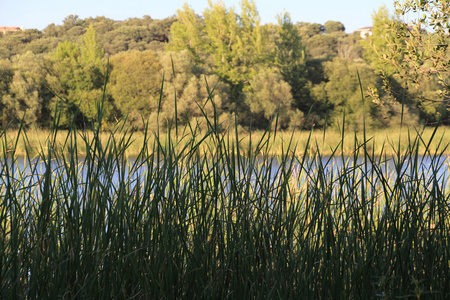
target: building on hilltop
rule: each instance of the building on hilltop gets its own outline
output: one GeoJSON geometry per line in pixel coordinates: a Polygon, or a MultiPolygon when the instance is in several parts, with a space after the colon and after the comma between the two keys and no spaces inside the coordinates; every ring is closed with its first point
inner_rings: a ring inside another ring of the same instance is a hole
{"type": "Polygon", "coordinates": [[[360,32],[360,35],[362,39],[366,39],[368,37],[373,35],[373,31],[372,33],[373,27],[363,27],[365,28],[360,28],[355,30],[355,32],[360,32]]]}
{"type": "Polygon", "coordinates": [[[4,26],[0,26],[0,32],[4,34],[6,34],[6,32],[12,32],[22,30],[23,32],[23,26],[22,28],[20,27],[12,27],[4,26]]]}
{"type": "MultiPolygon", "coordinates": [[[[362,39],[365,39],[373,35],[373,27],[364,27],[362,28],[356,29],[355,32],[360,32],[360,35],[362,39]]],[[[411,24],[411,22],[409,22],[406,28],[410,32],[414,30],[414,28],[411,24]]],[[[427,32],[425,29],[421,28],[419,28],[421,33],[425,33],[427,32]]]]}

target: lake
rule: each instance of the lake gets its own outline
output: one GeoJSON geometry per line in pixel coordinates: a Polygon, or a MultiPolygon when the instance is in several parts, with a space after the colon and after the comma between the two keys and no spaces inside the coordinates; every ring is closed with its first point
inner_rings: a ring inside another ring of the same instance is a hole
{"type": "MultiPolygon", "coordinates": [[[[305,158],[281,161],[275,158],[257,159],[254,164],[244,159],[240,165],[240,169],[230,173],[227,167],[215,165],[212,166],[206,162],[203,166],[184,165],[180,164],[176,171],[188,174],[194,167],[196,172],[211,172],[211,168],[221,168],[216,170],[221,177],[225,187],[229,184],[248,180],[255,185],[255,191],[260,189],[258,182],[259,178],[263,177],[273,182],[284,176],[290,176],[298,181],[296,185],[309,184],[317,184],[320,180],[329,184],[339,184],[343,177],[363,177],[374,184],[381,178],[388,179],[389,183],[394,183],[400,176],[404,182],[420,179],[428,185],[438,181],[445,189],[448,185],[450,177],[450,156],[418,156],[417,159],[405,158],[398,159],[394,158],[381,159],[379,157],[374,161],[341,157],[305,158]]],[[[154,173],[155,168],[162,170],[175,167],[166,164],[162,161],[158,164],[154,162],[130,160],[121,162],[117,161],[102,165],[81,160],[75,165],[61,159],[54,159],[51,164],[50,178],[56,185],[64,183],[70,187],[76,184],[80,192],[84,192],[84,187],[96,180],[113,194],[118,190],[118,185],[126,183],[129,189],[133,189],[136,184],[141,184],[148,181],[149,170],[154,173]]],[[[22,158],[18,158],[14,163],[10,160],[0,162],[1,173],[0,184],[0,189],[4,190],[8,183],[13,181],[29,187],[34,187],[35,192],[39,194],[39,185],[44,179],[47,164],[41,161],[35,161],[29,162],[22,158]]]]}

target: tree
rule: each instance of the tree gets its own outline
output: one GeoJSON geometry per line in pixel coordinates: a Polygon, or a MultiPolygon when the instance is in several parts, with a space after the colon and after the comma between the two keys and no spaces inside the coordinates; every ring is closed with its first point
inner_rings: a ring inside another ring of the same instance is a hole
{"type": "MultiPolygon", "coordinates": [[[[92,120],[96,115],[96,102],[101,100],[105,69],[104,71],[103,52],[97,44],[95,31],[91,25],[85,33],[81,46],[69,41],[60,43],[50,58],[50,72],[47,78],[50,87],[58,96],[54,97],[50,108],[55,114],[56,102],[59,102],[61,110],[60,126],[68,126],[73,118],[75,112],[79,109],[80,113],[77,121],[78,123],[92,120]]],[[[109,106],[106,102],[105,111],[105,120],[108,116],[109,106]]]]}
{"type": "MultiPolygon", "coordinates": [[[[363,62],[353,62],[337,57],[330,61],[324,62],[324,68],[325,76],[327,81],[313,87],[312,94],[316,101],[327,102],[331,105],[333,109],[331,117],[333,125],[337,126],[342,119],[345,109],[345,116],[347,124],[353,126],[357,129],[361,129],[363,124],[363,108],[362,97],[359,84],[359,77],[364,87],[369,86],[379,86],[379,79],[374,73],[372,68],[367,64],[363,62]]],[[[374,124],[373,115],[374,103],[369,101],[365,101],[365,106],[366,120],[367,124],[374,124]]]]}
{"type": "Polygon", "coordinates": [[[29,30],[20,30],[13,32],[6,32],[6,34],[0,34],[1,37],[0,42],[0,57],[5,58],[10,58],[15,55],[24,53],[24,49],[28,46],[27,45],[34,41],[38,41],[42,38],[42,34],[39,30],[33,29],[29,30]]]}
{"type": "Polygon", "coordinates": [[[57,37],[58,35],[58,31],[56,25],[54,23],[50,23],[46,28],[44,28],[43,32],[46,37],[57,37]]]}
{"type": "Polygon", "coordinates": [[[223,1],[216,1],[208,0],[208,6],[203,13],[203,19],[199,18],[187,4],[183,5],[183,10],[178,10],[178,21],[172,25],[172,33],[168,49],[179,52],[187,50],[197,66],[195,71],[197,78],[200,73],[206,75],[216,74],[221,81],[231,86],[231,96],[238,108],[242,103],[242,90],[258,72],[260,68],[266,67],[273,52],[268,50],[268,33],[260,23],[260,18],[254,1],[244,0],[240,1],[241,15],[236,14],[234,8],[228,9],[223,1]]]}
{"type": "Polygon", "coordinates": [[[316,23],[300,22],[296,24],[299,30],[300,34],[300,35],[308,38],[314,36],[314,35],[318,35],[324,32],[325,29],[322,24],[316,23]]]}
{"type": "Polygon", "coordinates": [[[242,12],[240,16],[236,14],[233,8],[227,9],[225,5],[222,1],[214,3],[210,0],[208,0],[209,6],[204,12],[205,28],[207,42],[206,51],[212,56],[213,70],[221,79],[225,80],[240,90],[257,73],[258,67],[265,64],[267,52],[265,47],[267,36],[260,24],[260,18],[257,10],[254,1],[243,0],[240,4],[242,12]]]}
{"type": "Polygon", "coordinates": [[[10,84],[8,93],[3,97],[4,109],[4,121],[16,124],[23,119],[24,125],[28,126],[32,124],[36,124],[41,118],[44,108],[44,102],[46,99],[45,76],[45,72],[42,58],[28,51],[27,53],[13,57],[12,63],[14,68],[14,75],[10,84]]]}
{"type": "Polygon", "coordinates": [[[253,125],[257,127],[264,128],[276,115],[278,112],[278,124],[281,129],[285,129],[290,125],[291,121],[300,123],[301,120],[294,120],[295,117],[300,118],[303,116],[300,112],[294,113],[296,111],[293,108],[294,101],[291,92],[291,88],[288,83],[283,80],[280,74],[271,69],[260,70],[260,71],[255,77],[250,80],[250,84],[245,90],[245,101],[250,110],[253,121],[253,125]]]}
{"type": "Polygon", "coordinates": [[[85,24],[93,26],[97,34],[102,35],[110,31],[114,30],[115,25],[116,21],[110,19],[103,16],[99,16],[95,18],[89,18],[85,19],[85,24]]]}
{"type": "Polygon", "coordinates": [[[330,21],[332,20],[328,21],[324,24],[325,33],[330,34],[328,33],[337,32],[345,32],[345,27],[341,22],[337,21],[330,21]]]}
{"type": "Polygon", "coordinates": [[[11,64],[8,60],[0,60],[0,112],[1,122],[3,126],[5,126],[8,120],[7,119],[7,113],[5,108],[5,104],[2,98],[9,94],[10,86],[13,79],[14,73],[14,71],[11,64]]]}
{"type": "Polygon", "coordinates": [[[78,46],[72,42],[66,41],[59,44],[55,51],[50,56],[48,59],[50,65],[49,72],[46,79],[50,88],[57,96],[53,97],[49,108],[53,115],[60,114],[60,121],[59,125],[64,127],[69,126],[74,115],[77,110],[79,100],[76,95],[77,87],[77,83],[81,81],[81,67],[78,60],[81,54],[78,46]],[[58,102],[58,107],[56,106],[58,102]]]}
{"type": "Polygon", "coordinates": [[[63,25],[62,25],[65,31],[66,31],[76,26],[82,25],[83,21],[81,18],[80,20],[78,15],[70,15],[63,19],[63,25]]]}
{"type": "Polygon", "coordinates": [[[355,32],[352,34],[346,35],[342,38],[337,40],[337,52],[339,57],[346,59],[353,60],[360,59],[363,57],[364,49],[360,42],[361,38],[359,32],[355,32]]]}
{"type": "MultiPolygon", "coordinates": [[[[408,87],[420,87],[424,79],[431,80],[435,76],[439,82],[440,88],[436,92],[437,99],[433,99],[433,103],[440,103],[447,106],[447,110],[450,99],[450,82],[449,78],[450,56],[450,50],[448,46],[450,42],[450,29],[449,25],[450,7],[450,3],[447,1],[433,0],[423,1],[402,0],[404,1],[395,1],[396,15],[399,20],[409,19],[409,23],[403,22],[391,22],[389,27],[390,33],[387,43],[387,54],[381,56],[394,67],[396,73],[400,77],[406,79],[408,87]],[[401,45],[397,44],[399,39],[405,42],[401,45]]],[[[421,96],[422,105],[428,100],[421,96]]],[[[450,124],[450,118],[445,121],[450,124]]],[[[440,114],[439,109],[437,109],[437,114],[440,114]]]]}
{"type": "MultiPolygon", "coordinates": [[[[200,107],[212,122],[214,109],[211,102],[213,102],[217,113],[221,118],[229,105],[230,87],[216,75],[205,74],[199,73],[195,63],[187,50],[178,52],[160,53],[161,71],[161,80],[164,73],[164,83],[162,115],[160,119],[165,121],[162,126],[171,126],[175,125],[175,113],[179,125],[183,125],[205,119],[200,107]],[[212,99],[208,99],[209,95],[206,83],[211,91],[213,90],[212,99]],[[173,63],[174,69],[172,68],[173,63]]],[[[153,112],[151,119],[156,121],[156,112],[153,112]]]]}
{"type": "MultiPolygon", "coordinates": [[[[383,71],[386,76],[388,77],[392,76],[395,70],[392,64],[387,63],[381,56],[386,55],[388,48],[388,38],[392,33],[389,28],[390,24],[395,25],[398,29],[398,22],[394,19],[390,17],[389,12],[385,5],[382,5],[372,16],[373,23],[372,28],[372,35],[367,38],[362,40],[361,43],[365,50],[364,57],[376,71],[383,71]]],[[[395,40],[396,45],[401,45],[402,41],[398,39],[395,40]]],[[[400,59],[399,55],[396,59],[400,59]]]]}
{"type": "Polygon", "coordinates": [[[111,68],[110,87],[111,94],[115,105],[123,116],[131,115],[132,121],[137,125],[141,120],[141,116],[145,118],[149,116],[151,112],[156,111],[158,107],[159,92],[161,84],[159,73],[161,68],[157,54],[152,51],[141,51],[133,51],[121,52],[111,56],[110,61],[111,68]]]}
{"type": "Polygon", "coordinates": [[[425,56],[429,55],[433,56],[432,49],[426,50],[425,41],[431,41],[435,36],[419,28],[415,28],[401,21],[399,17],[390,17],[387,9],[383,6],[373,16],[373,35],[361,43],[366,50],[364,56],[383,80],[383,87],[377,90],[369,89],[368,92],[374,102],[380,110],[390,112],[403,102],[415,113],[419,112],[422,120],[426,122],[435,122],[441,110],[442,96],[435,92],[440,89],[436,71],[427,72],[430,63],[425,56]],[[423,44],[413,45],[414,40],[423,44]]]}
{"type": "MultiPolygon", "coordinates": [[[[79,58],[79,62],[82,69],[84,82],[79,84],[78,88],[82,93],[82,101],[80,107],[80,109],[84,116],[90,119],[95,118],[97,114],[96,105],[97,102],[102,100],[102,90],[105,83],[105,63],[103,59],[103,51],[98,45],[96,32],[92,24],[91,24],[87,30],[83,37],[83,41],[80,47],[81,56],[79,58]]],[[[107,104],[105,108],[109,108],[107,104]]],[[[105,113],[109,110],[105,109],[105,113]]]]}
{"type": "Polygon", "coordinates": [[[223,2],[213,2],[210,0],[208,1],[209,7],[204,12],[203,14],[205,22],[205,32],[208,40],[207,45],[207,50],[212,57],[214,72],[221,78],[230,82],[235,85],[239,84],[245,77],[244,74],[237,72],[236,68],[236,63],[238,59],[235,55],[234,51],[237,42],[238,30],[237,16],[233,8],[228,10],[223,2]]]}
{"type": "Polygon", "coordinates": [[[307,82],[306,58],[305,49],[301,38],[288,13],[278,16],[278,32],[279,36],[276,41],[276,63],[284,80],[290,85],[293,97],[295,101],[295,106],[303,112],[307,113],[312,105],[306,88],[307,82]]]}
{"type": "Polygon", "coordinates": [[[162,44],[169,42],[169,38],[171,30],[170,29],[172,25],[176,20],[177,19],[173,16],[158,20],[154,20],[149,26],[149,30],[151,31],[152,35],[152,41],[154,42],[158,42],[162,44]]]}
{"type": "Polygon", "coordinates": [[[170,42],[168,46],[168,51],[180,51],[184,49],[187,49],[195,61],[200,62],[200,58],[205,42],[203,41],[204,35],[203,33],[204,25],[201,19],[195,14],[193,9],[186,3],[183,6],[183,10],[179,9],[177,12],[177,22],[172,23],[171,29],[170,42]]]}
{"type": "Polygon", "coordinates": [[[267,42],[267,32],[264,32],[260,24],[261,20],[254,1],[244,0],[240,1],[241,14],[238,18],[239,22],[239,33],[237,36],[237,42],[234,53],[235,57],[237,58],[236,63],[237,66],[236,71],[242,74],[246,77],[244,80],[251,78],[257,73],[257,69],[265,64],[267,53],[268,52],[265,46],[267,42]]]}
{"type": "Polygon", "coordinates": [[[103,60],[103,50],[99,46],[97,40],[97,35],[92,23],[87,30],[83,37],[83,42],[80,48],[81,50],[81,58],[84,65],[93,65],[99,68],[103,66],[102,58],[103,60]]]}
{"type": "Polygon", "coordinates": [[[318,58],[327,59],[327,60],[331,59],[335,56],[337,56],[337,40],[338,40],[336,36],[332,34],[318,34],[320,35],[315,35],[310,38],[306,41],[306,47],[308,58],[316,59],[318,58]]]}
{"type": "Polygon", "coordinates": [[[25,48],[24,49],[23,53],[25,53],[29,51],[33,52],[35,54],[46,54],[49,52],[54,51],[54,50],[57,46],[59,42],[59,38],[50,37],[48,38],[46,37],[34,40],[27,44],[25,48]]]}

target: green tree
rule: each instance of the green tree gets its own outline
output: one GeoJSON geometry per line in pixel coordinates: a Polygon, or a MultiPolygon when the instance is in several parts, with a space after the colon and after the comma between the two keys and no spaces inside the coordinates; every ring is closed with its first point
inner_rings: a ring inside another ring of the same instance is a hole
{"type": "Polygon", "coordinates": [[[38,30],[34,29],[30,29],[28,30],[20,30],[13,32],[6,32],[6,34],[0,34],[1,37],[0,42],[0,54],[2,58],[10,58],[15,55],[24,53],[24,51],[29,44],[35,41],[37,41],[42,37],[42,33],[38,30]]]}
{"type": "Polygon", "coordinates": [[[201,19],[195,14],[193,9],[186,3],[184,3],[182,11],[180,8],[177,12],[177,22],[172,23],[171,29],[170,42],[168,46],[168,51],[179,51],[187,49],[194,59],[195,61],[200,62],[201,53],[205,45],[203,29],[204,31],[204,25],[201,19]]]}
{"type": "Polygon", "coordinates": [[[259,67],[263,66],[266,62],[266,56],[268,52],[265,46],[267,38],[267,34],[260,24],[260,17],[255,5],[254,1],[243,0],[240,4],[242,12],[240,16],[236,14],[233,8],[227,9],[224,3],[221,1],[213,3],[209,0],[209,7],[204,11],[205,29],[207,42],[206,51],[212,56],[212,70],[222,79],[241,89],[256,74],[259,67]]]}
{"type": "Polygon", "coordinates": [[[297,25],[300,35],[306,38],[312,37],[312,36],[321,34],[324,32],[325,28],[321,24],[317,23],[299,22],[297,25]]]}
{"type": "MultiPolygon", "coordinates": [[[[361,41],[362,44],[365,50],[364,57],[376,71],[383,71],[389,78],[395,71],[394,67],[383,59],[383,55],[386,55],[388,48],[388,39],[391,34],[389,27],[390,23],[396,24],[398,29],[398,22],[390,16],[387,8],[384,4],[372,16],[373,23],[372,28],[372,35],[361,41]]],[[[396,39],[395,44],[401,47],[402,41],[398,39],[396,39]]]]}
{"type": "Polygon", "coordinates": [[[159,61],[158,55],[152,51],[130,51],[117,53],[110,58],[111,71],[110,82],[110,90],[115,105],[123,116],[129,115],[135,127],[142,128],[141,117],[147,118],[151,112],[156,111],[158,107],[159,93],[161,83],[159,73],[161,67],[159,61]]]}
{"type": "MultiPolygon", "coordinates": [[[[441,97],[434,92],[440,89],[435,72],[428,73],[420,70],[423,66],[427,70],[427,62],[422,59],[427,52],[422,52],[424,47],[409,48],[411,44],[409,40],[412,36],[420,37],[423,41],[433,36],[422,30],[414,31],[413,27],[401,22],[398,17],[390,17],[387,9],[383,5],[373,16],[373,35],[361,43],[366,50],[363,56],[381,77],[383,81],[382,88],[375,89],[369,88],[368,93],[376,105],[379,114],[385,117],[380,119],[389,119],[395,116],[401,103],[406,103],[406,110],[411,112],[405,115],[405,120],[415,119],[412,115],[419,113],[421,120],[427,122],[436,122],[440,109],[441,97]]],[[[389,121],[382,124],[394,123],[389,121]]]]}
{"type": "MultiPolygon", "coordinates": [[[[232,92],[231,97],[239,107],[242,103],[242,90],[258,72],[259,68],[264,68],[269,64],[269,60],[273,55],[273,51],[269,51],[268,33],[265,26],[261,26],[259,14],[254,1],[244,0],[240,1],[241,15],[236,14],[234,8],[228,9],[223,1],[216,1],[208,0],[208,6],[203,13],[203,19],[199,18],[186,3],[182,10],[178,10],[178,21],[172,25],[171,40],[167,49],[179,52],[186,49],[189,53],[198,66],[193,71],[198,78],[199,74],[209,75],[214,74],[218,76],[220,80],[230,85],[232,92]]],[[[194,81],[190,80],[192,86],[194,81]]]]}
{"type": "MultiPolygon", "coordinates": [[[[378,80],[370,66],[363,62],[353,62],[336,57],[331,61],[324,62],[324,68],[325,76],[327,81],[313,87],[312,94],[316,101],[327,102],[332,106],[333,110],[331,116],[332,123],[337,126],[342,120],[345,109],[345,114],[347,125],[351,125],[357,129],[361,129],[363,120],[363,108],[358,77],[358,71],[361,81],[364,86],[376,86],[378,80]]],[[[370,113],[373,107],[373,102],[366,101],[365,111],[367,124],[371,124],[373,120],[370,113]]]]}
{"type": "MultiPolygon", "coordinates": [[[[161,118],[165,123],[160,125],[166,126],[175,124],[175,112],[177,116],[177,121],[179,125],[183,125],[194,122],[194,126],[197,121],[204,119],[202,109],[212,121],[214,110],[211,101],[213,102],[217,113],[221,119],[225,116],[229,105],[230,89],[229,85],[225,83],[216,75],[205,74],[199,73],[194,61],[186,49],[179,52],[160,53],[161,71],[161,78],[164,73],[163,110],[161,118]],[[214,90],[213,92],[212,99],[208,99],[208,90],[206,84],[208,84],[210,91],[214,90]],[[173,63],[174,69],[171,68],[173,63]]],[[[156,112],[153,112],[151,119],[156,121],[156,112]]],[[[203,121],[203,127],[207,126],[203,121]]]]}
{"type": "Polygon", "coordinates": [[[33,124],[37,125],[41,118],[44,110],[44,101],[46,100],[47,90],[45,87],[45,71],[42,57],[36,55],[30,52],[25,53],[25,54],[14,56],[12,60],[12,64],[14,69],[14,75],[10,84],[8,93],[3,96],[4,110],[4,122],[16,124],[22,119],[26,126],[33,124]]]}
{"type": "MultiPolygon", "coordinates": [[[[406,79],[407,88],[415,88],[419,95],[420,101],[419,106],[431,106],[434,108],[427,108],[428,111],[436,111],[435,116],[439,117],[442,105],[448,105],[450,98],[450,82],[449,78],[450,52],[448,45],[450,44],[450,29],[449,25],[450,5],[448,1],[433,0],[421,1],[404,0],[394,2],[396,10],[396,18],[404,22],[389,22],[389,34],[387,41],[387,54],[381,55],[384,60],[393,67],[398,77],[406,79]],[[425,82],[432,82],[435,76],[441,88],[436,88],[433,99],[427,99],[420,93],[422,89],[421,85],[425,82]],[[398,40],[402,40],[403,44],[399,45],[398,40]],[[405,19],[409,20],[407,24],[405,19]]],[[[446,118],[445,122],[450,125],[450,118],[446,118]]]]}
{"type": "Polygon", "coordinates": [[[330,60],[337,55],[337,45],[338,37],[333,34],[319,34],[313,36],[306,40],[306,51],[309,59],[323,59],[330,60]]]}
{"type": "Polygon", "coordinates": [[[58,32],[57,27],[54,23],[50,23],[52,24],[46,25],[48,26],[44,28],[43,32],[46,37],[56,37],[58,36],[58,32]]]}
{"type": "Polygon", "coordinates": [[[261,20],[254,1],[244,0],[240,1],[241,14],[238,18],[239,32],[237,36],[237,42],[234,51],[236,70],[234,71],[244,75],[244,81],[255,76],[259,68],[265,65],[267,61],[266,59],[268,50],[265,46],[267,43],[268,35],[260,24],[261,20]]]}
{"type": "Polygon", "coordinates": [[[77,26],[82,26],[83,24],[83,20],[78,17],[80,16],[76,15],[70,15],[65,18],[64,18],[62,27],[61,29],[65,31],[67,31],[77,26]]]}
{"type": "Polygon", "coordinates": [[[10,86],[13,79],[14,73],[13,67],[12,66],[9,60],[0,60],[0,112],[1,122],[4,127],[7,123],[7,112],[5,108],[5,104],[2,98],[9,94],[10,86]]]}
{"type": "Polygon", "coordinates": [[[46,54],[54,50],[57,46],[59,42],[60,42],[58,38],[50,37],[42,37],[44,38],[37,39],[32,41],[26,45],[24,49],[24,53],[30,51],[34,53],[35,54],[46,54]]]}
{"type": "Polygon", "coordinates": [[[235,85],[239,84],[245,77],[244,74],[239,73],[236,69],[236,66],[238,59],[235,55],[234,51],[237,42],[238,30],[237,16],[233,8],[228,10],[222,1],[213,3],[211,0],[208,1],[209,7],[204,12],[203,14],[205,22],[205,32],[208,40],[207,45],[207,51],[211,55],[213,64],[214,72],[222,78],[230,82],[235,85]]]}
{"type": "Polygon", "coordinates": [[[278,32],[279,36],[276,41],[276,63],[279,68],[284,80],[291,86],[291,91],[295,102],[295,106],[303,112],[307,114],[312,104],[308,95],[307,82],[306,57],[304,45],[298,31],[292,22],[289,13],[285,13],[278,16],[278,32]]]}
{"type": "Polygon", "coordinates": [[[92,65],[98,68],[103,67],[103,50],[99,47],[97,39],[97,35],[95,30],[92,24],[87,30],[83,37],[83,42],[80,48],[81,50],[81,57],[83,64],[88,66],[92,65]]]}
{"type": "Polygon", "coordinates": [[[337,52],[338,56],[345,59],[354,60],[363,59],[364,49],[361,43],[361,38],[359,32],[355,32],[352,34],[345,35],[341,38],[337,40],[337,52]]]}
{"type": "MultiPolygon", "coordinates": [[[[91,24],[84,35],[80,48],[81,55],[79,58],[79,63],[82,69],[83,82],[79,82],[78,90],[82,92],[81,97],[82,101],[80,107],[80,109],[84,116],[91,120],[97,115],[96,103],[101,100],[103,87],[105,83],[105,63],[103,57],[103,51],[98,44],[96,32],[92,24],[91,24]]],[[[111,108],[106,105],[105,113],[111,108]]]]}
{"type": "Polygon", "coordinates": [[[102,35],[110,31],[114,30],[116,22],[114,20],[107,18],[103,16],[99,16],[95,18],[89,18],[85,19],[85,23],[93,26],[97,34],[102,35]]]}
{"type": "MultiPolygon", "coordinates": [[[[101,100],[105,69],[103,59],[103,53],[97,44],[95,31],[91,25],[85,33],[81,46],[69,41],[60,43],[50,58],[51,67],[47,80],[50,87],[58,96],[54,97],[50,108],[55,114],[56,103],[59,99],[60,104],[61,114],[60,126],[68,126],[73,118],[75,112],[79,109],[80,113],[77,123],[89,121],[96,115],[96,102],[101,100]]],[[[108,112],[111,108],[107,101],[105,108],[105,119],[108,118],[108,112]]]]}
{"type": "Polygon", "coordinates": [[[245,90],[245,101],[250,109],[253,126],[264,128],[276,115],[278,112],[278,124],[281,129],[286,129],[290,125],[299,125],[303,116],[302,112],[293,109],[294,100],[291,93],[291,88],[287,82],[285,82],[280,74],[274,70],[270,69],[263,69],[255,77],[250,80],[250,85],[245,90]]]}
{"type": "Polygon", "coordinates": [[[50,64],[49,73],[46,78],[50,88],[56,95],[52,100],[49,108],[53,115],[55,115],[57,109],[60,110],[60,125],[64,127],[69,125],[77,109],[79,102],[77,95],[77,83],[81,81],[81,67],[78,60],[81,53],[79,48],[75,43],[68,41],[60,43],[56,49],[48,59],[50,64]],[[58,107],[55,105],[59,103],[58,107]]]}
{"type": "Polygon", "coordinates": [[[325,33],[330,34],[328,33],[337,32],[343,32],[345,31],[345,27],[341,22],[337,21],[333,21],[329,20],[323,25],[325,33]]]}

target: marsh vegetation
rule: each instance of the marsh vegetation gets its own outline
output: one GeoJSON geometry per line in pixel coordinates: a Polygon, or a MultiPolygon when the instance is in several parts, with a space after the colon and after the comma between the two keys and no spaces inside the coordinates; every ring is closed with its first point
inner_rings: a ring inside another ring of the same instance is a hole
{"type": "MultiPolygon", "coordinates": [[[[98,111],[97,122],[93,123],[91,133],[73,127],[68,131],[59,133],[56,125],[39,149],[37,157],[25,152],[25,168],[21,166],[15,149],[19,139],[28,144],[29,136],[22,128],[12,140],[6,131],[2,131],[3,146],[0,189],[0,294],[2,298],[265,298],[384,298],[407,297],[445,298],[449,296],[449,184],[448,144],[435,131],[426,140],[419,131],[408,131],[406,148],[399,152],[402,142],[381,144],[377,155],[368,149],[373,142],[368,134],[354,140],[352,151],[344,156],[343,143],[337,144],[328,158],[324,158],[320,150],[310,151],[314,143],[311,135],[301,147],[292,137],[277,156],[269,152],[276,137],[276,122],[260,136],[249,137],[245,145],[236,126],[221,131],[217,114],[206,119],[208,130],[202,133],[199,127],[180,127],[177,135],[148,130],[138,142],[124,119],[101,138],[102,110],[98,111]],[[127,149],[137,142],[140,150],[133,160],[128,160],[127,149]],[[57,142],[57,135],[64,135],[63,143],[57,142]],[[419,153],[427,153],[427,164],[419,153]],[[393,153],[388,162],[387,149],[393,153]]],[[[348,133],[343,129],[341,143],[348,133]]]]}

